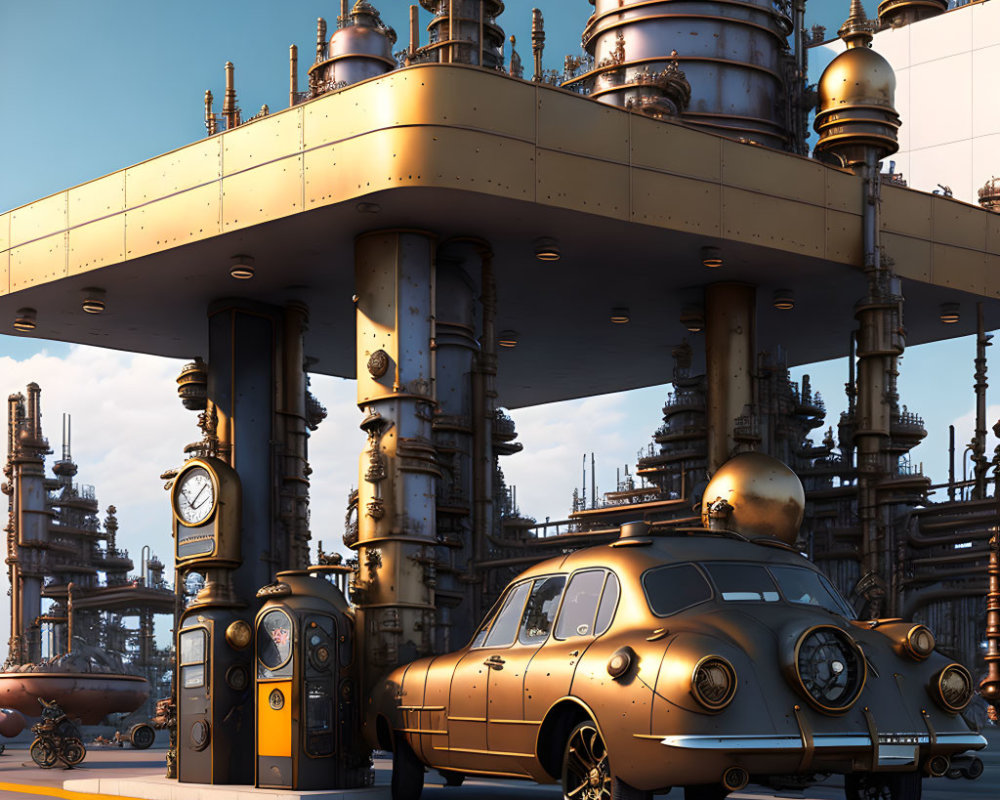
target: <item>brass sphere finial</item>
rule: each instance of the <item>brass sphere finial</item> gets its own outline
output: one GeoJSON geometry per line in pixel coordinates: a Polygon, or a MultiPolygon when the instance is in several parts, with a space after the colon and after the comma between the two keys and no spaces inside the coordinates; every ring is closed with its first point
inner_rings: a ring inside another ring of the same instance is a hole
{"type": "Polygon", "coordinates": [[[894,106],[895,74],[887,60],[870,48],[874,27],[866,16],[860,0],[852,0],[850,14],[839,32],[848,48],[836,57],[824,71],[818,86],[819,101],[814,127],[820,136],[815,149],[818,154],[830,154],[848,168],[862,165],[872,150],[879,161],[898,150],[897,131],[901,122],[894,106]]]}
{"type": "Polygon", "coordinates": [[[738,454],[723,464],[712,477],[703,494],[701,515],[703,526],[710,529],[730,531],[751,539],[769,536],[789,544],[794,544],[803,518],[805,499],[802,483],[793,471],[778,459],[760,453],[751,452],[738,454]]]}

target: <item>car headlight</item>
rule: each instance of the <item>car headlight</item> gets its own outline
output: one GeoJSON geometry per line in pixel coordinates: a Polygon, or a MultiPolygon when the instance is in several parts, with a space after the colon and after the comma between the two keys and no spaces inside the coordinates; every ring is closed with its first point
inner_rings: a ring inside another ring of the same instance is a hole
{"type": "Polygon", "coordinates": [[[930,691],[935,700],[947,711],[953,713],[961,712],[971,701],[974,691],[972,676],[966,668],[956,663],[952,663],[940,671],[932,681],[930,691]]]}
{"type": "Polygon", "coordinates": [[[801,691],[809,703],[822,712],[834,714],[844,712],[852,707],[860,695],[867,677],[867,664],[863,654],[852,638],[840,628],[824,625],[810,628],[799,637],[794,651],[794,672],[801,691]]]}
{"type": "Polygon", "coordinates": [[[728,705],[734,697],[737,685],[736,673],[731,663],[721,656],[710,655],[703,658],[697,663],[693,671],[691,681],[691,693],[700,704],[710,711],[719,711],[728,705]]]}
{"type": "Polygon", "coordinates": [[[927,658],[933,651],[935,647],[935,640],[929,628],[924,625],[915,625],[907,632],[904,644],[904,648],[909,655],[917,661],[921,661],[927,658]]]}

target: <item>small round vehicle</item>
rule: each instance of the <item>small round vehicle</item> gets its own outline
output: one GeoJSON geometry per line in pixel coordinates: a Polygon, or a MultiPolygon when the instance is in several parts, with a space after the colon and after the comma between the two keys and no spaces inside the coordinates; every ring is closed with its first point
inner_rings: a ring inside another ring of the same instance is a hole
{"type": "Polygon", "coordinates": [[[705,490],[702,528],[654,533],[640,523],[624,526],[617,542],[583,549],[534,565],[512,581],[465,648],[395,668],[374,690],[364,733],[373,747],[393,751],[393,800],[418,798],[426,766],[450,774],[516,776],[562,785],[564,796],[576,800],[646,800],[673,787],[682,789],[686,800],[716,800],[743,788],[751,777],[805,785],[822,773],[845,774],[848,800],[918,800],[923,783],[957,766],[980,763],[971,753],[987,743],[961,716],[973,695],[974,682],[967,669],[934,650],[933,633],[925,626],[895,619],[859,620],[828,579],[793,547],[804,497],[799,480],[781,463],[753,453],[724,464],[705,490]]]}
{"type": "Polygon", "coordinates": [[[141,750],[148,749],[154,743],[155,737],[155,732],[152,726],[147,723],[137,723],[129,728],[127,735],[128,740],[133,748],[141,750]]]}

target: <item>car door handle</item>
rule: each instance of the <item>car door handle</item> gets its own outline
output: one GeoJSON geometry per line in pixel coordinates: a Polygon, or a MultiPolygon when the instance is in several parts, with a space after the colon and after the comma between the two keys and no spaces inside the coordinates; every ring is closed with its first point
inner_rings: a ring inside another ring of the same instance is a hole
{"type": "Polygon", "coordinates": [[[487,666],[492,669],[502,669],[505,663],[504,659],[499,656],[495,655],[486,659],[483,663],[487,666]]]}

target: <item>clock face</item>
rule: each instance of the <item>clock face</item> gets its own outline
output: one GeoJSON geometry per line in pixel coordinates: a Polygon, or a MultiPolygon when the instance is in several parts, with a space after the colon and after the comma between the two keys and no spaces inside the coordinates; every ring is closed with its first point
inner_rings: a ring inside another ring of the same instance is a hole
{"type": "Polygon", "coordinates": [[[181,478],[177,486],[175,494],[175,511],[180,520],[189,525],[198,525],[205,521],[211,514],[215,506],[215,487],[211,475],[203,467],[197,467],[185,473],[181,478]]]}

